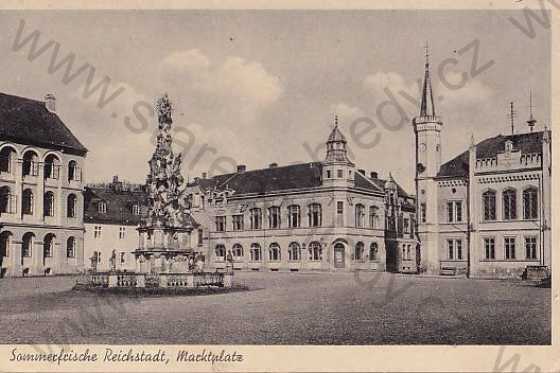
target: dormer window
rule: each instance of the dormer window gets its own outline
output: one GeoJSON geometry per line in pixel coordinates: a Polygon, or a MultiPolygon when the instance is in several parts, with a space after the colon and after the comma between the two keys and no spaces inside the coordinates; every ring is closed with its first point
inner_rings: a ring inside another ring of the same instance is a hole
{"type": "Polygon", "coordinates": [[[98,213],[100,213],[105,214],[107,210],[107,205],[105,201],[99,201],[97,205],[97,209],[98,213]]]}
{"type": "Polygon", "coordinates": [[[505,150],[508,154],[509,153],[513,151],[513,142],[510,140],[509,140],[505,142],[505,150]]]}

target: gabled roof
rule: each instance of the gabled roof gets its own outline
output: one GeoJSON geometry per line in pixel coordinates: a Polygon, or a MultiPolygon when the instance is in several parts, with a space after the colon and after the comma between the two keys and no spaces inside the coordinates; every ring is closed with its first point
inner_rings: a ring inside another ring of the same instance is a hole
{"type": "Polygon", "coordinates": [[[55,112],[53,113],[46,109],[44,102],[16,96],[0,93],[0,138],[22,144],[34,145],[50,149],[58,150],[62,150],[69,153],[82,156],[86,154],[87,150],[72,133],[60,119],[55,112]]]}
{"type": "MultiPolygon", "coordinates": [[[[221,190],[229,189],[235,191],[235,196],[240,195],[254,194],[261,195],[273,192],[279,192],[288,190],[307,189],[321,186],[322,164],[319,162],[311,162],[284,166],[219,175],[206,179],[196,179],[188,184],[191,186],[199,186],[203,191],[216,189],[221,190]]],[[[354,187],[374,192],[379,192],[383,193],[384,189],[375,184],[359,173],[355,173],[355,183],[354,187]]]]}
{"type": "Polygon", "coordinates": [[[140,191],[119,191],[108,188],[94,188],[86,187],[84,194],[84,223],[116,224],[125,225],[139,225],[142,215],[146,210],[147,193],[140,191]],[[106,202],[106,213],[100,213],[96,207],[100,201],[106,202]],[[141,215],[136,215],[133,213],[132,206],[137,203],[141,209],[141,215]]]}
{"type": "MultiPolygon", "coordinates": [[[[501,135],[486,139],[476,145],[476,155],[477,159],[494,158],[500,153],[504,153],[506,141],[512,141],[513,145],[513,152],[519,151],[523,154],[542,154],[542,143],[544,131],[538,132],[524,133],[505,136],[501,135]]],[[[463,177],[468,175],[469,171],[469,152],[465,151],[441,166],[437,176],[440,177],[463,177]]]]}

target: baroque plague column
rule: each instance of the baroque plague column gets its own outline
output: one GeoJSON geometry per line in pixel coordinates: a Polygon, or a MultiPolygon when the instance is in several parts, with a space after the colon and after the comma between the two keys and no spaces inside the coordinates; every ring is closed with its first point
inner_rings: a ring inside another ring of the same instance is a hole
{"type": "Polygon", "coordinates": [[[191,234],[196,224],[191,216],[190,207],[190,202],[184,193],[185,182],[181,172],[182,154],[175,156],[172,149],[172,138],[170,132],[172,124],[172,106],[166,94],[157,101],[156,107],[159,123],[156,148],[149,162],[150,172],[147,177],[146,184],[148,194],[148,209],[147,216],[142,221],[139,228],[139,248],[134,252],[136,260],[136,273],[162,273],[171,272],[178,273],[190,271],[189,261],[194,254],[191,244],[191,234]]]}

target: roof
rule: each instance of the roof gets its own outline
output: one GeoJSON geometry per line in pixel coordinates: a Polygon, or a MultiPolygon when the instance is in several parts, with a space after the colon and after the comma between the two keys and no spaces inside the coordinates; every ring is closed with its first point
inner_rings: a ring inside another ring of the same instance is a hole
{"type": "Polygon", "coordinates": [[[340,130],[339,129],[337,125],[335,125],[328,138],[327,142],[338,142],[338,141],[342,142],[346,142],[346,140],[344,136],[340,130]]]}
{"type": "Polygon", "coordinates": [[[38,101],[27,98],[0,93],[0,138],[19,143],[33,145],[56,150],[62,150],[69,153],[82,156],[86,154],[87,150],[60,119],[57,114],[47,110],[43,101],[38,101]]]}
{"type": "MultiPolygon", "coordinates": [[[[219,175],[209,178],[198,178],[188,184],[190,186],[199,186],[203,191],[216,189],[221,190],[229,189],[235,191],[235,195],[240,195],[253,194],[262,195],[267,193],[298,189],[303,189],[321,187],[322,162],[311,162],[284,166],[219,175]]],[[[385,180],[368,178],[359,172],[355,172],[354,187],[358,189],[366,190],[372,192],[384,193],[384,188],[385,180]]],[[[397,184],[399,196],[408,197],[408,194],[397,184]]]]}
{"type": "Polygon", "coordinates": [[[84,223],[116,224],[125,225],[139,225],[142,215],[135,215],[132,208],[135,203],[141,206],[141,214],[147,210],[146,202],[148,195],[142,191],[120,191],[109,188],[96,188],[86,187],[84,194],[84,223]],[[98,211],[97,206],[100,201],[106,202],[106,212],[102,213],[98,211]]]}
{"type": "MultiPolygon", "coordinates": [[[[521,151],[522,154],[542,154],[542,143],[544,131],[510,135],[505,136],[501,135],[486,139],[476,145],[476,159],[495,158],[500,153],[504,152],[506,141],[512,141],[513,145],[513,152],[521,151]]],[[[437,176],[440,177],[463,177],[468,175],[469,171],[469,153],[468,150],[445,163],[441,166],[437,176]]]]}

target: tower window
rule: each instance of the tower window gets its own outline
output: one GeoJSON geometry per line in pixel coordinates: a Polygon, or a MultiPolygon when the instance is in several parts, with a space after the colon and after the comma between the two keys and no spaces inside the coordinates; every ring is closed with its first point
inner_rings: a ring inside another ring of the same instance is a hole
{"type": "Polygon", "coordinates": [[[421,203],[420,206],[420,218],[422,223],[426,223],[426,203],[421,203]]]}
{"type": "Polygon", "coordinates": [[[343,171],[342,169],[338,169],[337,172],[337,176],[338,178],[342,178],[343,176],[343,171]]]}
{"type": "Polygon", "coordinates": [[[329,170],[327,170],[326,173],[327,176],[326,176],[329,180],[331,177],[331,171],[329,170]]]}

